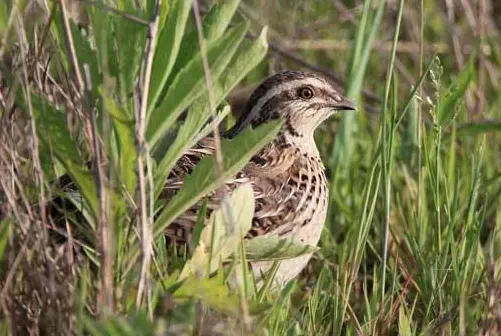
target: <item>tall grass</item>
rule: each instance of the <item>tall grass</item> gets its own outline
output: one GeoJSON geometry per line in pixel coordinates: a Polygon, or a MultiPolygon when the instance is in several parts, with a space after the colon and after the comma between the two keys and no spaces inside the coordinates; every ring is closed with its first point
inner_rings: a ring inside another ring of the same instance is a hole
{"type": "Polygon", "coordinates": [[[474,1],[452,2],[359,1],[301,2],[218,1],[214,6],[184,0],[139,2],[129,0],[113,2],[47,2],[44,10],[36,4],[7,1],[0,4],[1,113],[0,148],[0,331],[4,334],[82,334],[105,335],[169,334],[412,335],[497,335],[501,330],[500,292],[501,162],[499,76],[499,30],[480,0],[476,20],[491,20],[491,30],[479,29],[471,21],[474,1]],[[204,226],[205,208],[194,231],[189,251],[167,249],[163,232],[181,214],[240,170],[253,154],[276,135],[280,121],[243,132],[233,140],[222,140],[217,156],[203,159],[169,203],[162,199],[162,185],[183,152],[220,125],[231,124],[230,108],[224,100],[238,84],[252,86],[268,73],[283,67],[298,67],[311,65],[333,79],[342,71],[346,95],[356,100],[359,110],[324,124],[315,136],[329,175],[330,196],[329,213],[319,250],[271,238],[246,241],[242,238],[250,227],[252,193],[246,185],[234,191],[204,226]],[[281,259],[315,251],[314,258],[300,277],[281,288],[273,287],[273,273],[281,259]],[[259,285],[246,264],[253,260],[276,260],[276,264],[259,285]],[[55,223],[43,204],[56,198],[70,204],[63,220],[55,223]],[[69,186],[52,182],[69,175],[73,183],[69,186]],[[463,50],[448,41],[464,41],[463,50]],[[321,47],[302,50],[301,44],[321,47]],[[404,53],[409,44],[415,52],[404,53]]]}

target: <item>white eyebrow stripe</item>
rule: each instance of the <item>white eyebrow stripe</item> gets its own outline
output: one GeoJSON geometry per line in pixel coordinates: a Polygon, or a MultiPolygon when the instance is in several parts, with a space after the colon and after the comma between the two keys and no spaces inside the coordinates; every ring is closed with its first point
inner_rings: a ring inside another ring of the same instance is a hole
{"type": "Polygon", "coordinates": [[[287,91],[299,85],[309,85],[314,87],[318,87],[327,91],[333,91],[333,88],[327,83],[319,79],[313,78],[304,78],[283,83],[275,87],[270,90],[262,97],[258,101],[246,118],[246,121],[249,121],[259,114],[259,112],[262,108],[270,99],[284,91],[287,91]]]}

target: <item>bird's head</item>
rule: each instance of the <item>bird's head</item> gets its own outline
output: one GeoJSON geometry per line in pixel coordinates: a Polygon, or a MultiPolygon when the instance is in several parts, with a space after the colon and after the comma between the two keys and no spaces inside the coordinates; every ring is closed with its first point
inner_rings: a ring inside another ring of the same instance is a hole
{"type": "Polygon", "coordinates": [[[312,140],[315,129],[326,119],[339,110],[355,110],[355,105],[343,96],[328,82],[317,74],[297,71],[285,71],[274,75],[266,79],[251,95],[244,111],[239,120],[230,132],[230,136],[233,136],[249,125],[255,127],[272,120],[280,118],[284,119],[282,134],[288,137],[292,143],[296,140],[301,142],[312,140]]]}

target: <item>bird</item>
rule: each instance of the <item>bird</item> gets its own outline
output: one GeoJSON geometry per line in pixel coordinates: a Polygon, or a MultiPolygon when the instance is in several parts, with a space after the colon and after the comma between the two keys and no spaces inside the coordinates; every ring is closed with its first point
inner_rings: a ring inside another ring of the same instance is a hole
{"type": "MultiPolygon", "coordinates": [[[[319,241],[326,217],[329,195],[324,166],[314,139],[314,132],[321,123],[338,111],[356,109],[355,104],[345,97],[322,76],[311,72],[299,71],[282,71],[264,80],[250,96],[243,112],[233,127],[221,136],[231,139],[248,127],[255,128],[267,122],[281,118],[283,123],[275,138],[250,159],[241,171],[224,183],[225,190],[230,193],[245,182],[252,186],[255,204],[251,227],[245,238],[266,237],[274,236],[282,238],[289,238],[299,243],[316,246],[319,241]]],[[[168,177],[160,197],[169,201],[182,186],[184,179],[204,156],[211,155],[215,153],[215,141],[213,136],[207,136],[185,152],[177,162],[168,177]]],[[[189,244],[191,235],[204,202],[201,201],[180,216],[166,229],[165,234],[168,244],[177,246],[189,244]]],[[[274,279],[275,283],[283,285],[295,278],[306,266],[312,254],[309,254],[281,261],[274,279]]],[[[252,269],[255,275],[263,275],[272,267],[272,262],[261,261],[252,263],[252,269]]],[[[207,209],[213,210],[221,206],[222,195],[216,191],[208,195],[207,209]]]]}

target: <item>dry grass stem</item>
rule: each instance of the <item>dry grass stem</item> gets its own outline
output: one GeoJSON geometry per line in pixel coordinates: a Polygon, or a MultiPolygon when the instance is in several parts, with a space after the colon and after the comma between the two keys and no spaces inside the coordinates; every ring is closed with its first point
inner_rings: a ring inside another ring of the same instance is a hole
{"type": "Polygon", "coordinates": [[[147,167],[149,152],[145,137],[146,127],[146,115],[148,107],[148,99],[152,65],[157,40],[159,19],[159,12],[161,4],[160,0],[156,0],[155,5],[154,16],[152,20],[148,25],[148,36],[140,78],[140,84],[141,86],[139,94],[140,99],[139,110],[136,114],[136,141],[138,157],[137,165],[138,167],[139,192],[139,207],[141,230],[142,259],[140,280],[136,300],[136,305],[140,308],[145,292],[148,299],[150,290],[148,283],[149,281],[151,260],[153,249],[153,236],[152,209],[148,207],[148,194],[150,197],[150,207],[154,201],[151,197],[154,186],[150,177],[149,184],[145,175],[147,170],[151,177],[151,167],[147,167]],[[148,184],[150,192],[147,192],[148,184]]]}

